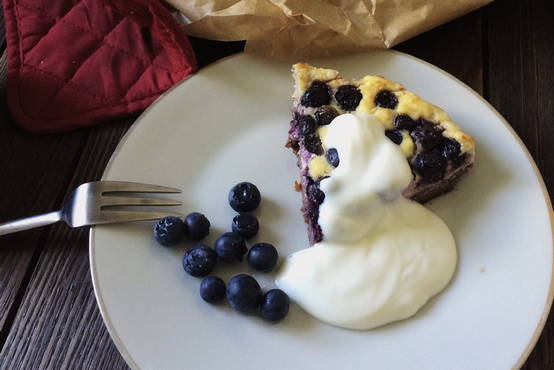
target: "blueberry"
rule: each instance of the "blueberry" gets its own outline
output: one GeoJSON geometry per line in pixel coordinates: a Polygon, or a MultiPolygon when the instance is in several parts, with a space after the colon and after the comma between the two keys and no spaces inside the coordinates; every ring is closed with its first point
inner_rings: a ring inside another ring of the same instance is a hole
{"type": "Polygon", "coordinates": [[[340,161],[339,157],[338,152],[335,148],[331,148],[327,150],[326,155],[326,159],[329,164],[336,168],[339,165],[340,161]]]}
{"type": "Polygon", "coordinates": [[[400,114],[395,117],[393,125],[395,129],[400,130],[406,130],[411,131],[417,126],[417,122],[410,117],[409,115],[405,114],[400,114]]]}
{"type": "Polygon", "coordinates": [[[236,215],[233,219],[231,227],[233,232],[240,234],[244,238],[251,238],[256,235],[259,229],[259,224],[257,218],[251,214],[247,213],[243,213],[236,215]]]}
{"type": "Polygon", "coordinates": [[[247,257],[247,261],[250,266],[255,269],[264,272],[270,272],[274,268],[277,263],[278,259],[278,253],[275,247],[268,243],[256,243],[249,251],[247,257]]]}
{"type": "Polygon", "coordinates": [[[461,165],[465,163],[467,159],[467,153],[464,153],[452,159],[451,160],[453,166],[456,167],[461,165]]]}
{"type": "Polygon", "coordinates": [[[226,297],[231,307],[237,311],[244,313],[251,313],[259,307],[262,300],[262,291],[258,283],[252,276],[245,274],[239,274],[230,279],[227,286],[226,297]]]}
{"type": "Polygon", "coordinates": [[[398,99],[394,93],[390,91],[386,90],[380,90],[376,95],[374,100],[375,104],[376,105],[383,108],[394,109],[395,109],[398,103],[398,99]]]}
{"type": "Polygon", "coordinates": [[[228,201],[230,205],[235,211],[240,212],[245,212],[252,211],[256,209],[260,203],[261,199],[260,193],[258,189],[254,184],[247,182],[241,182],[233,187],[230,191],[228,195],[228,201]]]}
{"type": "Polygon", "coordinates": [[[208,219],[202,214],[197,212],[193,212],[185,217],[184,222],[188,230],[188,237],[190,240],[197,241],[201,240],[209,234],[210,227],[210,223],[208,219]]]}
{"type": "Polygon", "coordinates": [[[310,134],[305,136],[302,138],[302,142],[307,151],[319,155],[323,151],[319,137],[314,133],[315,134],[310,134]]]}
{"type": "Polygon", "coordinates": [[[306,107],[317,107],[328,104],[330,102],[331,98],[330,92],[328,87],[325,83],[314,81],[310,86],[304,93],[301,98],[301,104],[306,107]]]}
{"type": "Polygon", "coordinates": [[[298,119],[299,128],[302,135],[307,135],[315,132],[316,128],[317,125],[315,119],[308,115],[307,116],[303,116],[298,119]]]}
{"type": "Polygon", "coordinates": [[[321,126],[330,124],[334,118],[338,116],[338,113],[335,108],[329,106],[318,107],[314,114],[317,124],[321,126]]]}
{"type": "Polygon", "coordinates": [[[421,176],[423,182],[434,182],[442,179],[445,173],[447,164],[447,160],[436,151],[432,151],[428,152],[423,152],[417,155],[414,159],[412,163],[414,171],[421,176]]]}
{"type": "Polygon", "coordinates": [[[275,322],[280,320],[284,318],[287,314],[289,310],[290,299],[286,293],[279,289],[272,289],[265,294],[262,299],[261,308],[261,313],[262,317],[266,320],[275,322]]]}
{"type": "Polygon", "coordinates": [[[225,262],[232,263],[232,262],[241,261],[247,249],[244,239],[236,232],[226,232],[217,239],[215,243],[215,251],[219,259],[225,262]]]}
{"type": "Polygon", "coordinates": [[[439,145],[443,141],[443,137],[440,128],[436,125],[427,121],[423,121],[411,134],[414,139],[422,148],[427,149],[432,149],[439,145]]]}
{"type": "Polygon", "coordinates": [[[403,139],[402,133],[398,130],[386,130],[385,133],[386,136],[394,143],[398,145],[400,145],[403,139]]]}
{"type": "Polygon", "coordinates": [[[186,226],[180,218],[172,216],[168,216],[161,219],[155,224],[153,233],[156,241],[160,244],[165,246],[169,246],[174,245],[183,239],[186,233],[186,226]]]}
{"type": "Polygon", "coordinates": [[[224,282],[221,278],[212,276],[208,276],[203,279],[200,285],[199,291],[201,296],[203,300],[209,303],[217,303],[221,301],[225,296],[226,291],[226,287],[224,282]]]}
{"type": "Polygon", "coordinates": [[[190,276],[200,277],[208,275],[213,269],[217,261],[217,255],[213,249],[203,244],[198,244],[192,246],[185,254],[183,258],[183,268],[190,276]]]}
{"type": "Polygon", "coordinates": [[[451,160],[456,158],[460,155],[461,151],[461,149],[460,144],[456,141],[452,139],[445,139],[441,145],[440,151],[442,156],[447,159],[451,159],[451,160]]]}
{"type": "Polygon", "coordinates": [[[356,86],[350,85],[344,85],[340,86],[334,96],[336,100],[342,109],[346,111],[350,111],[355,110],[362,98],[362,94],[356,86]]]}
{"type": "Polygon", "coordinates": [[[319,188],[317,184],[316,183],[312,183],[308,185],[307,190],[307,196],[309,201],[318,205],[322,204],[325,198],[325,193],[321,190],[319,188]]]}

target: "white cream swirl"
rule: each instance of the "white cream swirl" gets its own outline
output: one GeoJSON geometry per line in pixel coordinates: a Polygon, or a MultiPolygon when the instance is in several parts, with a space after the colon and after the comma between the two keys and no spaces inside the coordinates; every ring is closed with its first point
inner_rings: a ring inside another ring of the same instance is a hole
{"type": "Polygon", "coordinates": [[[385,136],[383,127],[372,115],[362,114],[344,114],[333,120],[323,140],[324,148],[336,148],[341,162],[329,178],[322,180],[321,187],[327,197],[320,208],[319,221],[325,240],[313,246],[290,255],[281,267],[276,280],[277,285],[310,314],[329,324],[354,329],[369,329],[412,316],[433,296],[440,292],[449,282],[455,270],[457,256],[454,238],[445,224],[429,210],[401,195],[412,179],[411,170],[401,150],[385,136]]]}

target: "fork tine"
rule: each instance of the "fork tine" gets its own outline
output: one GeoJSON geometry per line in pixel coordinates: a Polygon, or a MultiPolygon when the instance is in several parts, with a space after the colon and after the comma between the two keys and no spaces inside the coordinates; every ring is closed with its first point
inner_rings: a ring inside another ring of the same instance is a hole
{"type": "Polygon", "coordinates": [[[117,223],[121,222],[144,221],[161,219],[161,218],[169,216],[181,217],[183,216],[176,213],[166,212],[151,212],[145,211],[141,212],[129,211],[109,211],[103,210],[99,212],[97,221],[95,219],[95,224],[117,223]]]}
{"type": "Polygon", "coordinates": [[[101,199],[101,207],[108,206],[177,206],[182,205],[182,202],[177,200],[157,198],[143,198],[131,197],[109,196],[102,196],[101,199]]]}
{"type": "Polygon", "coordinates": [[[181,189],[170,187],[148,184],[134,182],[116,181],[101,181],[97,183],[98,188],[103,192],[124,192],[147,193],[180,193],[183,191],[181,189]]]}

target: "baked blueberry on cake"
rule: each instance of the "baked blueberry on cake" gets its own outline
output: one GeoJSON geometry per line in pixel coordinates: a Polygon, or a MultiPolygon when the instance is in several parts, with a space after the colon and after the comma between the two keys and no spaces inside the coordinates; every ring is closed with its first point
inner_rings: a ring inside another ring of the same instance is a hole
{"type": "Polygon", "coordinates": [[[298,158],[298,165],[301,171],[300,185],[303,196],[303,211],[305,220],[308,225],[310,245],[323,240],[323,234],[318,224],[319,206],[325,201],[325,194],[319,188],[320,181],[332,175],[332,170],[340,165],[340,153],[333,147],[324,152],[320,138],[326,133],[327,127],[338,115],[346,113],[369,113],[384,125],[386,136],[401,148],[409,163],[414,176],[410,184],[404,191],[403,195],[420,203],[424,203],[453,189],[454,185],[474,163],[475,147],[473,138],[462,131],[443,110],[425,101],[415,94],[407,90],[400,84],[378,76],[368,75],[357,81],[344,80],[336,70],[319,68],[298,62],[292,69],[295,86],[293,97],[293,117],[286,146],[291,148],[298,158]]]}

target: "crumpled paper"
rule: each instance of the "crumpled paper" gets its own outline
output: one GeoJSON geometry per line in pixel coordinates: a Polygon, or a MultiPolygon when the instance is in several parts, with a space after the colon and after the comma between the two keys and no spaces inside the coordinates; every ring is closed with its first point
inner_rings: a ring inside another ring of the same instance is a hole
{"type": "Polygon", "coordinates": [[[416,35],[476,9],[493,0],[165,0],[183,14],[185,21],[185,30],[189,35],[216,40],[227,41],[246,40],[246,51],[276,59],[295,60],[312,57],[319,57],[343,54],[376,48],[389,48],[416,35]]]}

